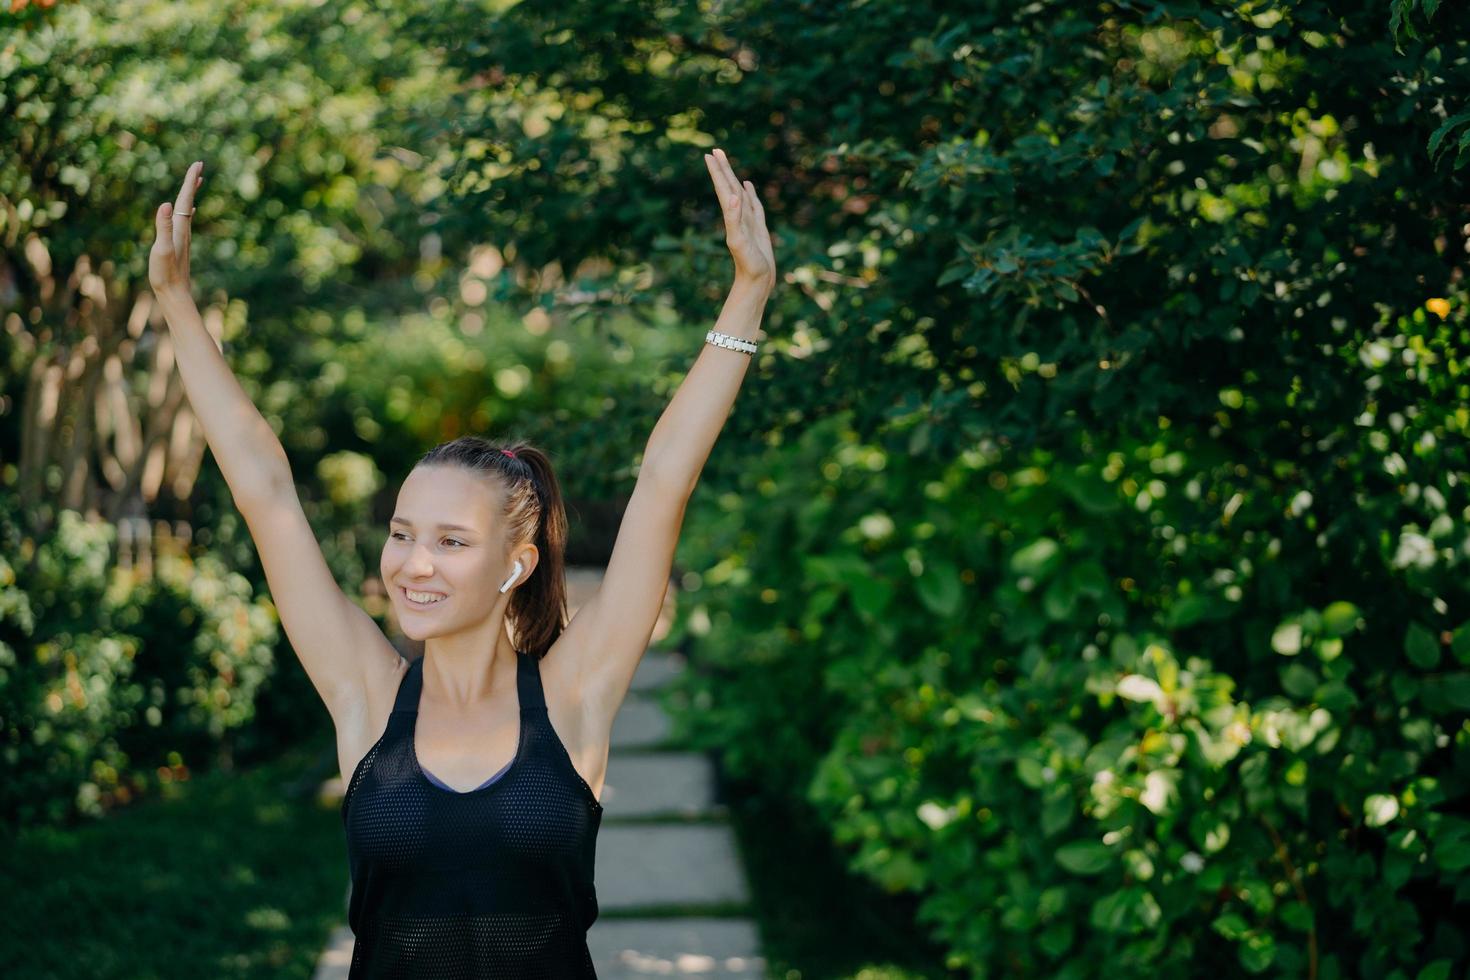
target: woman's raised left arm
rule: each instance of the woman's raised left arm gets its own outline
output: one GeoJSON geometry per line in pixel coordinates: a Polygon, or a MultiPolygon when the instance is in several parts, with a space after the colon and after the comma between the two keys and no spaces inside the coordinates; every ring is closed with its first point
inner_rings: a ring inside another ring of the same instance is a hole
{"type": "MultiPolygon", "coordinates": [[[[670,573],[686,506],[749,366],[750,354],[706,343],[649,437],[634,490],[624,513],[603,578],[566,627],[567,641],[557,663],[578,695],[588,731],[607,730],[622,703],[657,622],[670,582],[670,573]]],[[[704,157],[721,202],[728,245],[735,260],[735,279],[714,330],[742,340],[755,341],[764,307],[775,283],[775,265],[762,207],[751,184],[737,180],[721,150],[704,157]]]]}
{"type": "MultiPolygon", "coordinates": [[[[706,343],[655,426],[646,446],[640,476],[645,472],[664,482],[692,490],[727,418],[751,360],[751,354],[706,343]]],[[[776,281],[774,256],[762,205],[751,182],[738,180],[722,150],[704,155],[723,213],[727,244],[734,260],[734,281],[713,330],[743,340],[756,341],[765,307],[776,281]]]]}

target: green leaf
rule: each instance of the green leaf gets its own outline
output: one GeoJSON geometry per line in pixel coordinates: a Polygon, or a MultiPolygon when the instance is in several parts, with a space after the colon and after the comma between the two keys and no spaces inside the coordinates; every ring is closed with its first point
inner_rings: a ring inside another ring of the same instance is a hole
{"type": "Polygon", "coordinates": [[[1457,710],[1470,711],[1470,672],[1461,671],[1439,675],[1432,684],[1426,685],[1426,692],[1433,692],[1436,702],[1442,702],[1457,710]]]}
{"type": "Polygon", "coordinates": [[[1050,957],[1054,959],[1061,957],[1070,947],[1073,941],[1074,927],[1071,922],[1064,920],[1055,923],[1043,930],[1037,937],[1037,946],[1050,957]]]}
{"type": "Polygon", "coordinates": [[[1120,933],[1132,931],[1134,907],[1137,900],[1137,889],[1126,888],[1104,896],[1094,903],[1090,917],[1090,921],[1094,928],[1108,932],[1120,933]]]}
{"type": "Polygon", "coordinates": [[[1405,654],[1414,665],[1425,670],[1433,669],[1439,661],[1440,651],[1439,641],[1432,631],[1418,623],[1410,623],[1406,632],[1404,644],[1405,654]]]}
{"type": "Polygon", "coordinates": [[[1010,568],[1017,576],[1026,576],[1039,579],[1045,576],[1062,560],[1059,544],[1051,538],[1042,537],[1017,551],[1010,560],[1010,568]]]}
{"type": "Polygon", "coordinates": [[[1458,873],[1470,868],[1470,840],[1457,840],[1434,847],[1432,855],[1435,863],[1441,870],[1451,873],[1458,873]]]}
{"type": "Polygon", "coordinates": [[[963,586],[958,568],[949,560],[937,558],[926,562],[923,572],[915,582],[915,589],[923,605],[935,615],[947,618],[959,613],[963,598],[963,586]]]}
{"type": "Polygon", "coordinates": [[[1442,958],[1428,964],[1422,968],[1416,976],[1416,980],[1448,980],[1454,962],[1448,958],[1442,958]]]}
{"type": "Polygon", "coordinates": [[[1074,566],[1069,577],[1071,582],[1079,597],[1083,597],[1100,600],[1107,596],[1111,587],[1106,572],[1097,562],[1088,560],[1074,566]]]}
{"type": "Polygon", "coordinates": [[[1240,939],[1248,932],[1250,927],[1243,917],[1236,913],[1226,913],[1216,918],[1212,924],[1212,928],[1224,938],[1234,941],[1240,939]]]}
{"type": "Polygon", "coordinates": [[[1338,601],[1330,604],[1323,610],[1322,615],[1324,630],[1329,636],[1340,637],[1352,632],[1356,627],[1361,614],[1355,605],[1346,601],[1338,601]]]}
{"type": "Polygon", "coordinates": [[[1044,836],[1051,837],[1064,830],[1072,823],[1076,809],[1069,793],[1059,793],[1048,798],[1043,805],[1041,816],[1041,829],[1044,836]]]}
{"type": "Polygon", "coordinates": [[[1275,940],[1271,934],[1264,932],[1256,932],[1247,936],[1244,942],[1239,948],[1239,959],[1243,967],[1250,973],[1261,973],[1270,967],[1276,953],[1275,940]]]}
{"type": "Polygon", "coordinates": [[[1216,609],[1219,604],[1217,599],[1209,594],[1194,593],[1177,600],[1168,608],[1165,619],[1165,625],[1172,630],[1182,629],[1194,624],[1216,609]]]}
{"type": "Polygon", "coordinates": [[[949,265],[936,281],[936,286],[945,286],[963,278],[973,271],[975,267],[973,261],[966,256],[949,265]]]}
{"type": "Polygon", "coordinates": [[[1070,619],[1076,606],[1078,595],[1070,575],[1055,578],[1042,595],[1042,609],[1047,618],[1053,622],[1065,622],[1070,619]]]}
{"type": "Polygon", "coordinates": [[[1285,904],[1280,911],[1280,916],[1283,922],[1295,931],[1306,933],[1310,931],[1313,925],[1313,916],[1310,908],[1297,901],[1292,901],[1285,904]]]}
{"type": "Polygon", "coordinates": [[[1395,891],[1402,887],[1412,875],[1415,863],[1414,858],[1400,851],[1390,851],[1384,854],[1382,865],[1382,879],[1389,889],[1395,891]]]}
{"type": "Polygon", "coordinates": [[[1113,853],[1107,846],[1095,841],[1076,841],[1059,847],[1056,853],[1056,860],[1062,867],[1076,874],[1089,875],[1096,874],[1107,868],[1113,861],[1113,853]]]}
{"type": "Polygon", "coordinates": [[[881,617],[891,601],[894,591],[892,586],[878,577],[862,577],[847,580],[854,605],[868,620],[877,620],[881,617]]]}
{"type": "Polygon", "coordinates": [[[1453,632],[1451,647],[1456,659],[1462,664],[1470,665],[1470,622],[1463,624],[1453,632]]]}
{"type": "Polygon", "coordinates": [[[1315,691],[1318,683],[1318,677],[1311,669],[1299,663],[1293,663],[1281,672],[1281,681],[1284,690],[1295,697],[1303,699],[1310,698],[1315,691]]]}
{"type": "Polygon", "coordinates": [[[1438,150],[1440,143],[1451,130],[1462,123],[1470,122],[1470,111],[1465,111],[1448,118],[1431,134],[1427,146],[1429,154],[1432,158],[1438,150]]]}

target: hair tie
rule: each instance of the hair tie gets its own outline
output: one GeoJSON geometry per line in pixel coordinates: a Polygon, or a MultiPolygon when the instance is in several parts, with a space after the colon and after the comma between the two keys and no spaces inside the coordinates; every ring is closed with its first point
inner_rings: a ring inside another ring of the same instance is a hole
{"type": "Polygon", "coordinates": [[[501,450],[507,457],[515,458],[515,455],[513,451],[503,449],[501,450]]]}

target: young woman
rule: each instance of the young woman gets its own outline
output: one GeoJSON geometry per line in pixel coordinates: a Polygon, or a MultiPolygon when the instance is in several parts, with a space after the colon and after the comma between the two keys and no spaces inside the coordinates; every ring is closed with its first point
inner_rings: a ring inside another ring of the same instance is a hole
{"type": "Polygon", "coordinates": [[[648,440],[637,482],[600,587],[568,624],[563,563],[566,521],[557,480],[546,454],[529,445],[500,445],[469,436],[436,447],[421,458],[401,486],[379,568],[405,634],[424,643],[423,657],[404,661],[367,614],[339,591],[311,534],[282,445],[236,381],[193,304],[189,273],[190,223],[203,162],[190,166],[174,206],[159,206],[149,279],[167,320],[187,395],[258,549],[287,637],[334,721],[341,772],[349,778],[342,806],[352,884],[348,919],[356,937],[350,977],[595,977],[584,934],[599,912],[592,874],[610,732],[661,609],[685,507],[743,379],[775,273],[771,241],[753,184],[737,180],[722,150],[704,157],[721,204],[736,275],[714,330],[648,440]]]}

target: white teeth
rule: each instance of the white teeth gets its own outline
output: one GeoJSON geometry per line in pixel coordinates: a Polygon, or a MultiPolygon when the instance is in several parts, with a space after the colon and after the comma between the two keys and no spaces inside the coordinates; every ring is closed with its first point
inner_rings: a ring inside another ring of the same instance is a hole
{"type": "Polygon", "coordinates": [[[443,596],[430,593],[415,592],[410,590],[405,590],[405,593],[409,599],[422,604],[430,604],[441,600],[443,596]]]}

